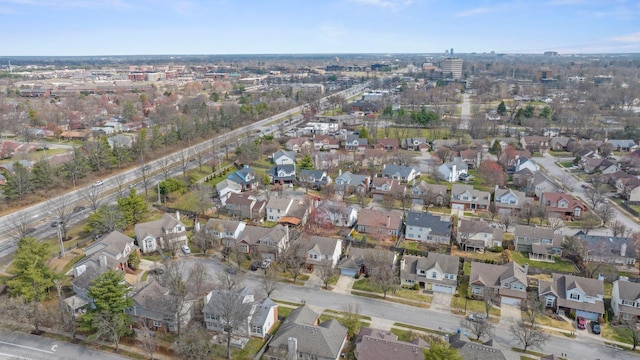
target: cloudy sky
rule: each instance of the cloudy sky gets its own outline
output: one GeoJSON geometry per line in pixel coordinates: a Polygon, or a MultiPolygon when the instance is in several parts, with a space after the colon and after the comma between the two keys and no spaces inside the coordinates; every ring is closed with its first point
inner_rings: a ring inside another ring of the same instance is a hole
{"type": "Polygon", "coordinates": [[[299,53],[411,53],[441,52],[452,47],[459,53],[496,51],[502,53],[539,53],[552,50],[564,53],[605,53],[640,52],[640,1],[636,0],[400,0],[0,0],[0,56],[35,55],[122,55],[145,54],[244,54],[299,53]]]}

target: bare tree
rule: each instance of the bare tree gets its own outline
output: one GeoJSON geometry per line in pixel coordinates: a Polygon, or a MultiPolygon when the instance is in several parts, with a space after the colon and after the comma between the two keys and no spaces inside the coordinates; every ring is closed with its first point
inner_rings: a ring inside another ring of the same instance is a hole
{"type": "Polygon", "coordinates": [[[319,271],[319,275],[322,281],[325,289],[329,289],[329,283],[332,277],[337,273],[335,268],[332,267],[331,264],[324,264],[315,268],[319,271]]]}
{"type": "Polygon", "coordinates": [[[504,214],[500,215],[500,223],[504,226],[505,230],[505,232],[508,232],[510,227],[515,223],[515,218],[513,215],[509,214],[504,214]]]}
{"type": "Polygon", "coordinates": [[[532,326],[537,324],[537,320],[540,315],[542,315],[545,307],[545,305],[538,296],[536,292],[532,293],[528,293],[526,302],[522,307],[523,317],[524,315],[524,320],[532,326]]]}
{"type": "Polygon", "coordinates": [[[32,231],[32,220],[27,212],[22,211],[18,215],[14,217],[13,224],[13,234],[18,240],[22,238],[27,237],[32,231]]]}
{"type": "Polygon", "coordinates": [[[596,209],[599,205],[605,201],[606,186],[602,185],[594,184],[592,186],[588,186],[584,191],[585,197],[593,209],[596,209]]]}
{"type": "Polygon", "coordinates": [[[80,196],[89,204],[91,211],[95,212],[100,205],[100,200],[101,202],[100,195],[101,191],[99,186],[92,186],[83,188],[79,192],[80,196]]]}
{"type": "Polygon", "coordinates": [[[143,186],[145,194],[145,199],[148,199],[148,195],[149,187],[150,189],[152,183],[151,180],[151,169],[150,165],[145,165],[138,167],[136,170],[136,176],[138,176],[141,180],[141,182],[143,186]]]}
{"type": "Polygon", "coordinates": [[[523,346],[523,350],[526,351],[530,347],[541,348],[545,344],[549,337],[538,325],[529,325],[525,320],[520,320],[517,324],[509,326],[514,340],[518,341],[523,346]]]}
{"type": "Polygon", "coordinates": [[[185,149],[183,149],[177,154],[177,158],[179,163],[184,183],[188,184],[186,176],[187,174],[187,170],[190,157],[189,151],[185,149]]]}
{"type": "Polygon", "coordinates": [[[616,215],[615,210],[611,204],[607,203],[601,203],[596,209],[596,211],[601,221],[602,221],[601,226],[606,226],[607,223],[611,222],[611,220],[615,218],[616,215]]]}
{"type": "Polygon", "coordinates": [[[159,339],[155,335],[155,331],[148,327],[146,322],[142,322],[140,329],[136,329],[136,341],[139,346],[148,354],[151,360],[155,359],[154,358],[154,354],[157,350],[159,346],[159,339]]]}
{"type": "Polygon", "coordinates": [[[629,236],[630,229],[621,221],[616,219],[616,220],[611,221],[610,227],[612,234],[613,237],[625,237],[629,236]]]}
{"type": "Polygon", "coordinates": [[[247,318],[251,311],[252,304],[243,302],[239,292],[242,286],[241,281],[236,277],[225,272],[220,272],[218,275],[219,288],[218,297],[214,303],[214,312],[219,318],[221,323],[224,324],[224,330],[227,334],[227,359],[231,359],[231,340],[233,332],[239,329],[242,324],[246,326],[247,318]]]}
{"type": "Polygon", "coordinates": [[[626,331],[627,336],[625,337],[630,341],[633,346],[632,350],[635,351],[638,345],[640,345],[640,329],[634,322],[630,321],[625,321],[624,323],[624,327],[626,331]]]}
{"type": "Polygon", "coordinates": [[[182,333],[182,323],[190,311],[189,307],[185,305],[189,291],[188,286],[184,280],[187,276],[184,266],[180,263],[174,262],[170,262],[165,267],[165,272],[160,278],[160,284],[168,290],[168,294],[160,294],[165,302],[166,309],[175,319],[176,328],[178,337],[180,337],[182,333]]]}
{"type": "Polygon", "coordinates": [[[197,296],[203,295],[206,291],[204,291],[206,285],[210,283],[212,279],[211,275],[206,265],[200,262],[197,262],[190,268],[188,273],[189,281],[189,285],[191,288],[193,293],[197,296]]]}
{"type": "Polygon", "coordinates": [[[205,233],[205,231],[201,229],[201,230],[193,234],[190,240],[193,244],[203,251],[203,255],[207,255],[208,250],[214,247],[216,239],[212,236],[205,233]]]}
{"type": "Polygon", "coordinates": [[[305,243],[302,238],[302,233],[296,229],[291,229],[289,232],[289,245],[282,256],[285,271],[288,271],[293,279],[294,284],[296,283],[297,279],[302,272],[304,263],[306,262],[306,254],[305,243]]]}
{"type": "Polygon", "coordinates": [[[47,207],[48,211],[52,214],[53,219],[58,222],[61,233],[62,239],[67,239],[70,217],[72,213],[72,206],[73,204],[69,196],[65,194],[52,199],[47,201],[47,207]]]}
{"type": "Polygon", "coordinates": [[[494,289],[487,287],[486,286],[483,290],[483,302],[484,302],[486,318],[489,319],[489,315],[494,303],[497,303],[498,299],[498,296],[494,289]]]}
{"type": "Polygon", "coordinates": [[[270,298],[271,294],[280,288],[280,283],[278,280],[276,273],[274,269],[276,265],[272,265],[264,269],[261,285],[266,294],[267,298],[270,298]]]}
{"type": "Polygon", "coordinates": [[[124,176],[116,176],[112,178],[116,185],[116,192],[118,193],[117,197],[120,198],[125,197],[128,193],[127,189],[124,182],[124,176]]]}
{"type": "Polygon", "coordinates": [[[173,155],[169,156],[166,156],[159,159],[158,162],[161,171],[163,175],[163,179],[166,180],[168,179],[170,174],[173,163],[175,160],[173,155]]]}
{"type": "Polygon", "coordinates": [[[600,218],[599,220],[591,211],[584,216],[582,218],[582,231],[586,234],[584,235],[588,234],[591,230],[595,229],[600,222],[600,218]]]}
{"type": "Polygon", "coordinates": [[[387,256],[387,251],[380,249],[379,251],[373,252],[368,254],[366,261],[369,270],[368,274],[371,282],[381,288],[384,298],[386,298],[388,292],[396,289],[398,285],[399,281],[398,275],[393,263],[391,257],[387,256]]]}
{"type": "Polygon", "coordinates": [[[495,202],[491,202],[489,205],[488,210],[491,217],[491,221],[494,221],[495,217],[499,215],[499,210],[495,204],[495,202]]]}
{"type": "Polygon", "coordinates": [[[521,207],[519,214],[520,218],[526,221],[527,225],[530,225],[531,220],[537,215],[537,210],[532,203],[528,202],[521,207]]]}
{"type": "Polygon", "coordinates": [[[208,360],[212,358],[211,353],[213,349],[211,341],[211,336],[206,332],[201,323],[197,322],[190,326],[176,342],[172,346],[176,354],[185,359],[202,360],[208,360]]]}
{"type": "Polygon", "coordinates": [[[460,323],[461,327],[465,328],[472,332],[476,337],[477,340],[484,336],[492,336],[495,328],[495,325],[487,319],[484,319],[476,321],[472,321],[467,318],[463,318],[460,323]]]}

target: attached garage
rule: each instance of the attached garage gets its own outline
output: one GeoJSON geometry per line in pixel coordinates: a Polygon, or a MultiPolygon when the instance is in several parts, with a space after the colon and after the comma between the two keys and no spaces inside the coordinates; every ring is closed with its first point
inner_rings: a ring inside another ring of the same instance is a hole
{"type": "Polygon", "coordinates": [[[355,269],[347,268],[342,268],[341,271],[341,275],[352,277],[355,277],[356,273],[356,271],[355,269]]]}
{"type": "Polygon", "coordinates": [[[501,304],[508,305],[514,305],[519,306],[521,303],[521,299],[517,298],[508,297],[506,296],[502,296],[501,299],[501,304]]]}
{"type": "Polygon", "coordinates": [[[436,284],[434,284],[432,289],[433,289],[434,292],[446,293],[447,294],[452,294],[455,292],[455,288],[451,286],[436,284]]]}
{"type": "Polygon", "coordinates": [[[599,316],[599,314],[597,313],[586,311],[580,310],[576,310],[576,316],[578,317],[582,317],[589,321],[597,321],[599,316]]]}
{"type": "Polygon", "coordinates": [[[451,205],[451,209],[462,210],[464,210],[464,204],[462,204],[452,203],[451,205]]]}

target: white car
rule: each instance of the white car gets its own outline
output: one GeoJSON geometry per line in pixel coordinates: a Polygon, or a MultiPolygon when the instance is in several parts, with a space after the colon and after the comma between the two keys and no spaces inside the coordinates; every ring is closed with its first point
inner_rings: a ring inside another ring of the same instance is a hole
{"type": "Polygon", "coordinates": [[[186,244],[181,246],[181,250],[186,254],[190,254],[191,252],[191,251],[188,245],[187,246],[186,244]]]}
{"type": "Polygon", "coordinates": [[[98,180],[94,182],[93,185],[95,187],[103,185],[103,181],[102,180],[98,180]]]}

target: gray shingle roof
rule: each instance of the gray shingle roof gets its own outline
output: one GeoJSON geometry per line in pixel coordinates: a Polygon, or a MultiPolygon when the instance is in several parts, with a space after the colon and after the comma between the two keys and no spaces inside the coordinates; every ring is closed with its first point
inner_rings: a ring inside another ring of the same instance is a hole
{"type": "Polygon", "coordinates": [[[412,211],[407,213],[406,222],[406,226],[411,226],[427,228],[431,228],[431,233],[437,235],[442,236],[446,236],[450,235],[451,229],[451,225],[450,221],[446,220],[442,220],[442,217],[434,215],[428,212],[414,212],[412,211]]]}

